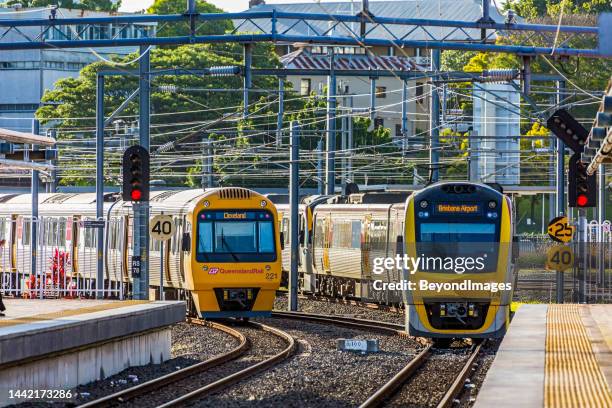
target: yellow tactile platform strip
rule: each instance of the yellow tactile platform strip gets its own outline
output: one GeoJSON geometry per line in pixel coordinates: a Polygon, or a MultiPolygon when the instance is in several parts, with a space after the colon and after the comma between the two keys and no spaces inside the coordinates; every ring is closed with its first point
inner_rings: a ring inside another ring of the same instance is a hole
{"type": "Polygon", "coordinates": [[[585,328],[581,320],[579,312],[579,305],[550,305],[547,314],[546,354],[545,367],[545,393],[544,404],[545,408],[603,408],[612,407],[612,395],[601,370],[597,362],[585,328]]]}
{"type": "Polygon", "coordinates": [[[146,300],[129,300],[125,301],[119,301],[99,304],[76,309],[70,309],[53,312],[51,313],[19,317],[14,319],[0,320],[0,327],[4,327],[50,320],[84,314],[120,308],[139,304],[150,303],[146,300]]]}

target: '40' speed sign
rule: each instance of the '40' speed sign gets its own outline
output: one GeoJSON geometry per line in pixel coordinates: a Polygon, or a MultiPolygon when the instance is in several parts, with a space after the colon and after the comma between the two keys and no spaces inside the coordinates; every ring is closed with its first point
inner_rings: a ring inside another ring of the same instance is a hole
{"type": "Polygon", "coordinates": [[[175,231],[175,225],[171,216],[167,215],[157,215],[150,220],[149,231],[151,236],[155,239],[161,241],[166,241],[171,238],[175,231]]]}

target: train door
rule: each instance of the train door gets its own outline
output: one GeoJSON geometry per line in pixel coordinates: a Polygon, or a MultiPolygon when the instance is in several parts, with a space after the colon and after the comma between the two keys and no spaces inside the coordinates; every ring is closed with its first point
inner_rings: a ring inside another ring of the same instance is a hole
{"type": "Polygon", "coordinates": [[[331,213],[330,216],[325,218],[324,223],[323,243],[323,247],[322,268],[324,273],[329,274],[331,273],[330,260],[330,248],[333,238],[333,228],[331,220],[331,213]]]}

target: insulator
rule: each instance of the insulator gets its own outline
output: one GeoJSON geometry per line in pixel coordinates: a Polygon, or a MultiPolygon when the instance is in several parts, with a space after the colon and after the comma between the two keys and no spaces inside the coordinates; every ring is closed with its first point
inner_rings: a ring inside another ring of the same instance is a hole
{"type": "Polygon", "coordinates": [[[173,149],[174,147],[174,142],[172,141],[170,142],[168,142],[160,146],[156,151],[156,153],[162,153],[167,152],[173,149]]]}
{"type": "Polygon", "coordinates": [[[598,127],[608,127],[612,126],[612,113],[600,112],[598,112],[596,116],[596,122],[598,127]]]}
{"type": "Polygon", "coordinates": [[[178,91],[178,87],[175,85],[160,85],[159,88],[160,91],[166,93],[175,93],[178,91]]]}
{"type": "Polygon", "coordinates": [[[483,71],[483,82],[493,82],[491,83],[500,82],[504,82],[509,81],[515,79],[517,73],[516,70],[510,69],[494,69],[483,71]]]}
{"type": "Polygon", "coordinates": [[[231,76],[238,75],[240,72],[240,68],[237,66],[214,66],[210,68],[209,69],[209,75],[218,77],[221,76],[231,76]]]}

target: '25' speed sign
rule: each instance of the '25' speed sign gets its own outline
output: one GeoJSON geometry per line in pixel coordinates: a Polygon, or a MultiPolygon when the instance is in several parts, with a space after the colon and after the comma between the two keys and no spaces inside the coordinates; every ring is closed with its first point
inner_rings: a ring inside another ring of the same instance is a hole
{"type": "Polygon", "coordinates": [[[150,220],[149,231],[151,236],[155,239],[161,241],[166,241],[170,239],[175,232],[175,225],[171,216],[167,215],[157,215],[150,220]]]}

